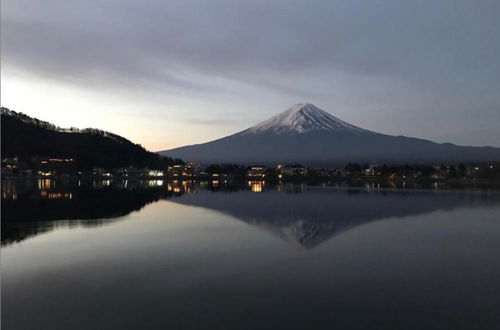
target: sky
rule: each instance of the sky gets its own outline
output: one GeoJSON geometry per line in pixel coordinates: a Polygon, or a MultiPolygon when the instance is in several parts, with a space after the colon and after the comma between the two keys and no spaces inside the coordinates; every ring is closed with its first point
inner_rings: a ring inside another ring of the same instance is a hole
{"type": "Polygon", "coordinates": [[[63,127],[95,127],[119,134],[154,151],[211,140],[237,132],[285,110],[293,104],[308,102],[354,125],[387,134],[412,136],[465,145],[500,145],[500,0],[383,1],[249,0],[245,1],[223,0],[108,0],[92,1],[70,0],[1,0],[1,105],[63,127]]]}

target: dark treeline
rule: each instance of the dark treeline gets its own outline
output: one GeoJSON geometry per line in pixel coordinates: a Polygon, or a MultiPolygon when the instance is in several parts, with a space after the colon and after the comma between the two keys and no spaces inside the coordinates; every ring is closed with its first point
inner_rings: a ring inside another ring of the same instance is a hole
{"type": "Polygon", "coordinates": [[[500,180],[500,163],[496,163],[458,164],[424,165],[420,164],[408,165],[410,164],[397,165],[389,165],[385,164],[379,165],[373,165],[353,163],[348,163],[345,167],[345,173],[349,173],[350,176],[372,176],[384,178],[431,178],[454,179],[465,178],[488,179],[500,180]]]}
{"type": "Polygon", "coordinates": [[[144,167],[161,168],[181,161],[162,156],[148,151],[141,146],[115,134],[95,129],[61,129],[51,124],[2,107],[1,112],[1,141],[2,157],[18,157],[20,161],[28,162],[34,157],[55,157],[74,158],[79,170],[88,170],[94,167],[115,168],[132,166],[139,168],[144,167]]]}
{"type": "MultiPolygon", "coordinates": [[[[281,181],[300,182],[309,182],[334,180],[338,179],[347,180],[367,179],[392,180],[401,180],[405,181],[418,180],[431,180],[436,181],[473,179],[478,180],[487,180],[500,181],[500,163],[459,164],[442,164],[438,165],[408,164],[390,164],[374,165],[354,163],[348,163],[344,166],[333,168],[315,168],[302,166],[298,164],[288,165],[289,167],[298,168],[304,168],[303,172],[292,173],[281,170],[277,167],[268,167],[264,169],[265,181],[273,183],[281,181]]],[[[252,166],[248,166],[235,164],[212,164],[205,168],[206,173],[210,175],[216,174],[228,176],[234,182],[243,182],[248,179],[248,174],[252,166]]]]}

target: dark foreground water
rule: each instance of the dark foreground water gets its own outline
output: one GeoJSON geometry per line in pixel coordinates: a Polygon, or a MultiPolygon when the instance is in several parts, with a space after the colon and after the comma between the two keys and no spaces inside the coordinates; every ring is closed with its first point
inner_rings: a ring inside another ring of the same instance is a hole
{"type": "Polygon", "coordinates": [[[354,189],[286,186],[271,188],[257,184],[239,189],[212,191],[188,184],[155,182],[136,184],[103,182],[94,186],[62,185],[43,180],[34,183],[2,182],[2,329],[364,329],[500,329],[500,197],[499,193],[431,190],[384,190],[371,187],[354,189]]]}

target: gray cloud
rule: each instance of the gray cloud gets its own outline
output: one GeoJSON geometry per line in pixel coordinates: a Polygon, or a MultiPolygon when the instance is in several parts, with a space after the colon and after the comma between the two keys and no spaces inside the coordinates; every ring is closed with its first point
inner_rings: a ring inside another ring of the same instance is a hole
{"type": "MultiPolygon", "coordinates": [[[[500,98],[497,93],[500,82],[500,13],[500,3],[496,1],[353,1],[233,1],[227,0],[205,1],[153,1],[110,0],[89,2],[72,0],[37,1],[33,0],[7,0],[2,2],[2,68],[21,68],[34,74],[72,82],[87,87],[130,88],[153,88],[166,93],[179,93],[193,98],[208,94],[215,98],[223,96],[235,105],[250,102],[240,97],[259,98],[258,89],[267,91],[260,101],[273,103],[306,100],[326,105],[328,111],[336,106],[343,107],[342,114],[359,123],[367,120],[375,126],[369,128],[392,132],[406,119],[413,121],[408,134],[416,135],[425,129],[425,120],[439,120],[444,117],[455,127],[461,126],[461,133],[449,133],[450,140],[475,144],[499,144],[500,134],[487,133],[481,138],[481,125],[494,122],[500,125],[500,98]],[[476,124],[464,121],[471,113],[475,115],[476,124]],[[391,126],[385,126],[380,117],[390,117],[391,126]],[[231,93],[239,94],[231,99],[231,93]]],[[[430,137],[447,139],[435,130],[426,134],[430,137]]]]}

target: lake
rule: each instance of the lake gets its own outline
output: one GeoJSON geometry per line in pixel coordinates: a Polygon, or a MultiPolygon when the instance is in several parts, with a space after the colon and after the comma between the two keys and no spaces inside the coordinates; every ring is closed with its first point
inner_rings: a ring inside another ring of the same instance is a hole
{"type": "Polygon", "coordinates": [[[2,329],[375,329],[500,329],[500,193],[492,191],[385,189],[374,186],[356,187],[311,187],[291,185],[269,186],[256,182],[240,187],[216,187],[185,182],[58,182],[46,179],[25,182],[2,181],[2,329]]]}

